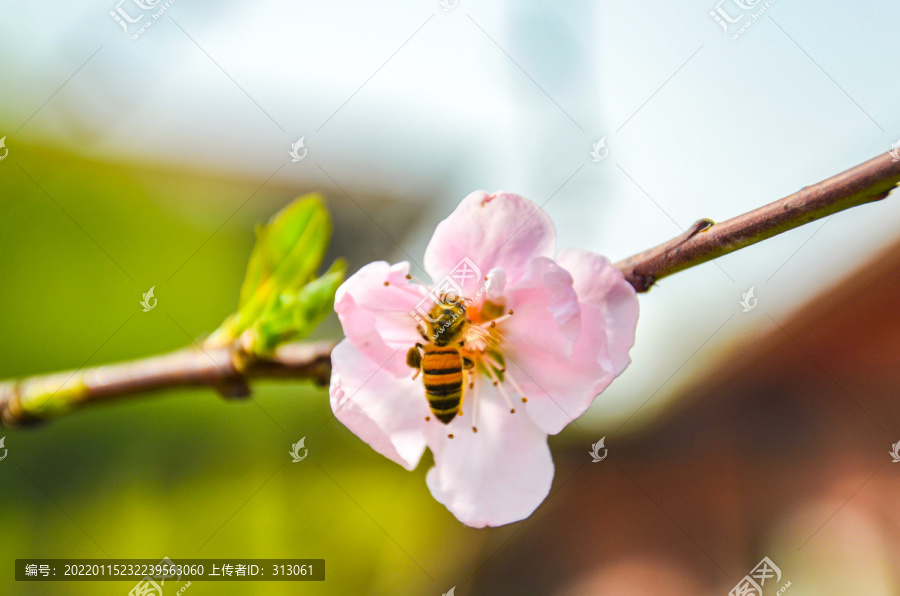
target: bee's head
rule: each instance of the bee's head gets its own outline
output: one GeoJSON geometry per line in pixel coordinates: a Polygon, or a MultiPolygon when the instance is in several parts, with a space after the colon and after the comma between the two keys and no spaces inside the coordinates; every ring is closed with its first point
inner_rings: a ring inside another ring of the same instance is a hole
{"type": "Polygon", "coordinates": [[[467,323],[466,306],[461,298],[443,299],[436,303],[429,313],[429,320],[426,331],[428,340],[439,346],[445,346],[457,341],[461,340],[467,323]]]}

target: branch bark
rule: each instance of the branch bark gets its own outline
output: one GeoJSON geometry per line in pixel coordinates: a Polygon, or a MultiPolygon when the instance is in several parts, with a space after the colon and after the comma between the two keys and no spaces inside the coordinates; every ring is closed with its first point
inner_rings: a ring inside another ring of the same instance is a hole
{"type": "Polygon", "coordinates": [[[6,426],[26,424],[61,415],[87,404],[121,398],[174,387],[211,387],[229,399],[249,396],[248,380],[256,378],[275,378],[308,379],[320,385],[328,384],[330,374],[330,353],[336,342],[327,341],[314,343],[297,343],[282,345],[269,359],[252,359],[238,349],[230,347],[208,348],[189,348],[158,356],[122,363],[36,376],[20,380],[0,383],[0,418],[6,426]]]}
{"type": "Polygon", "coordinates": [[[647,292],[659,279],[730,253],[805,224],[849,208],[885,198],[900,181],[900,160],[895,160],[891,153],[886,153],[842,173],[769,204],[718,224],[708,219],[698,220],[685,234],[615,264],[638,292],[647,292]]]}
{"type": "MultiPolygon", "coordinates": [[[[168,388],[194,386],[214,388],[226,397],[239,398],[249,395],[249,380],[257,378],[309,379],[320,385],[328,384],[331,366],[330,353],[336,342],[286,344],[267,359],[250,358],[238,345],[180,350],[172,353],[129,362],[38,376],[0,383],[0,419],[7,426],[26,424],[62,415],[89,403],[99,403],[168,388]]],[[[708,219],[700,220],[681,236],[615,264],[638,292],[647,292],[657,280],[845,209],[885,198],[900,181],[900,162],[887,153],[840,174],[755,210],[718,224],[708,219]]]]}

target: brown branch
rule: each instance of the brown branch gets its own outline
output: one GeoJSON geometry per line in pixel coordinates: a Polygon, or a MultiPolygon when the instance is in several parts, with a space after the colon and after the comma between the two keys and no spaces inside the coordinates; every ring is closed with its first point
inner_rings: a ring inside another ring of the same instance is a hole
{"type": "MultiPolygon", "coordinates": [[[[287,344],[281,347],[269,358],[249,358],[238,346],[180,350],[169,354],[129,362],[40,376],[0,383],[0,420],[7,425],[23,424],[61,415],[89,403],[102,402],[168,388],[195,386],[214,388],[227,397],[243,397],[249,394],[248,380],[256,378],[310,379],[322,385],[328,382],[331,367],[330,354],[335,342],[287,344]]],[[[900,181],[900,160],[894,161],[891,154],[885,154],[852,169],[768,205],[718,224],[708,219],[700,220],[681,236],[615,264],[638,292],[646,292],[661,278],[716,258],[783,232],[848,208],[884,198],[900,181]]]]}
{"type": "Polygon", "coordinates": [[[900,181],[900,160],[895,160],[889,152],[840,174],[762,207],[718,224],[708,219],[699,220],[684,234],[667,242],[619,262],[615,265],[638,292],[647,292],[659,279],[735,251],[781,233],[851,207],[885,198],[900,181]]]}
{"type": "Polygon", "coordinates": [[[226,397],[239,398],[249,395],[248,379],[257,378],[276,378],[309,379],[321,385],[327,384],[330,376],[330,354],[335,342],[328,341],[315,343],[298,343],[282,345],[269,359],[251,359],[241,352],[228,347],[181,350],[167,354],[128,362],[38,376],[0,383],[0,419],[9,426],[34,422],[59,415],[89,403],[102,402],[168,388],[195,386],[214,388],[226,397]]]}

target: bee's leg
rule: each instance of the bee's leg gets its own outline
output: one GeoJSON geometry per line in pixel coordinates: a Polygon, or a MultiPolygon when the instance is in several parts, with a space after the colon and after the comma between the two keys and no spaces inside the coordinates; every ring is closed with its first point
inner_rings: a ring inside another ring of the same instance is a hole
{"type": "Polygon", "coordinates": [[[422,355],[420,351],[423,347],[422,344],[417,344],[408,350],[406,357],[406,362],[409,367],[417,369],[412,378],[415,379],[421,371],[422,359],[422,355]]]}
{"type": "Polygon", "coordinates": [[[463,356],[462,360],[463,362],[463,368],[467,370],[472,369],[474,368],[475,364],[473,360],[467,357],[463,356]]]}

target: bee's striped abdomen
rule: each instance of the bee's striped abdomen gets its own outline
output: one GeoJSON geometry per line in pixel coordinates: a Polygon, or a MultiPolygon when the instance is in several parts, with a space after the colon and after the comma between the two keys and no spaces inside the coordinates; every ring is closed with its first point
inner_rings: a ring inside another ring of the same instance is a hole
{"type": "Polygon", "coordinates": [[[429,344],[424,346],[424,355],[422,361],[422,370],[426,396],[430,407],[435,416],[442,422],[447,424],[457,415],[462,405],[463,393],[463,362],[461,354],[457,348],[447,346],[441,347],[429,344]]]}

